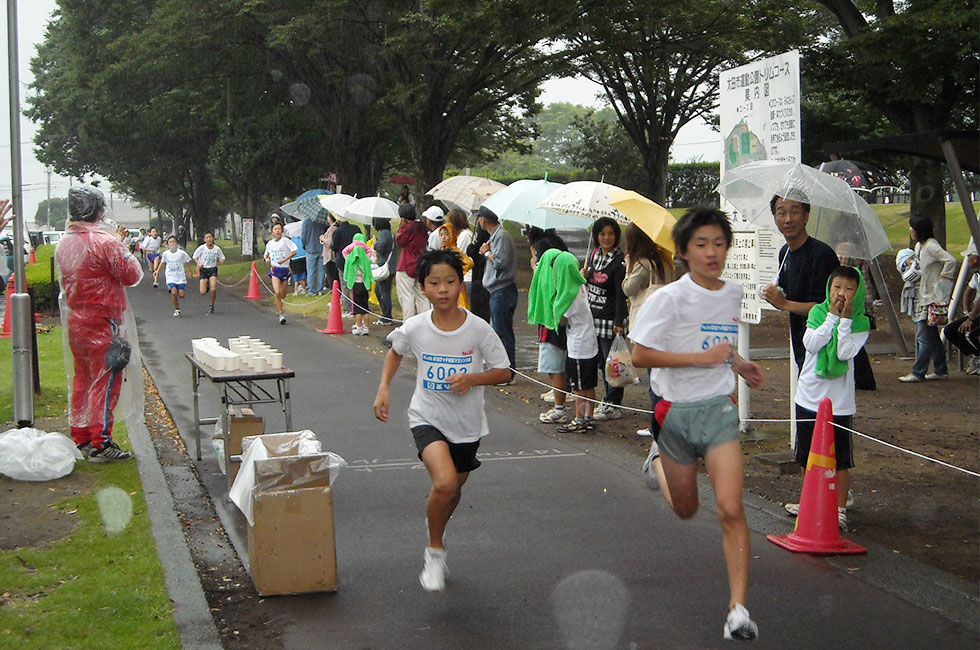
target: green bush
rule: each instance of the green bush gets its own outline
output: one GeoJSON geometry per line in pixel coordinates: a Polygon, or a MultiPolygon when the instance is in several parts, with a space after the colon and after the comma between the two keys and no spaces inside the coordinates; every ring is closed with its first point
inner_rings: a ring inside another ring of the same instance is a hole
{"type": "Polygon", "coordinates": [[[671,164],[668,169],[667,187],[667,206],[672,207],[689,207],[695,205],[717,205],[718,197],[715,189],[719,183],[720,173],[720,164],[716,162],[692,162],[690,163],[671,164]]]}
{"type": "Polygon", "coordinates": [[[35,253],[36,264],[26,266],[26,276],[29,292],[34,295],[35,312],[54,315],[58,312],[57,298],[59,290],[56,273],[52,284],[52,263],[55,245],[49,244],[36,248],[35,253]]]}

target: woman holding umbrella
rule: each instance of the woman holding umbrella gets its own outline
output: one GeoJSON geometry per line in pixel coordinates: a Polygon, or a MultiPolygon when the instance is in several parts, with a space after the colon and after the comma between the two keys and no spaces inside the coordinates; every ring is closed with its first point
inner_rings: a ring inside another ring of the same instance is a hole
{"type": "Polygon", "coordinates": [[[957,271],[956,259],[941,247],[933,235],[933,224],[927,216],[911,216],[910,221],[910,236],[916,242],[914,250],[921,274],[911,315],[915,323],[918,354],[910,373],[898,379],[906,383],[928,380],[941,380],[949,378],[944,347],[939,335],[939,327],[945,323],[929,323],[929,306],[949,301],[957,271]],[[926,374],[931,360],[933,364],[934,373],[926,374]]]}

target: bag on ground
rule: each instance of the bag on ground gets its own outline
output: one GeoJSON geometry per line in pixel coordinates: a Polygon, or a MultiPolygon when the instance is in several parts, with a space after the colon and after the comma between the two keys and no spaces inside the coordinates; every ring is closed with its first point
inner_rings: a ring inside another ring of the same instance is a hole
{"type": "Polygon", "coordinates": [[[76,460],[82,460],[82,456],[71,439],[60,433],[50,433],[31,428],[18,428],[0,433],[0,473],[12,479],[24,481],[46,481],[63,477],[72,472],[76,460]]]}

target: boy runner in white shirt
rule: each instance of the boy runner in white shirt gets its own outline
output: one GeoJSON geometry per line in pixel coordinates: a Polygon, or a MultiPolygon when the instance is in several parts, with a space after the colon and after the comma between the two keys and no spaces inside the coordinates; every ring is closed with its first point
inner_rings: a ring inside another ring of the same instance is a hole
{"type": "Polygon", "coordinates": [[[413,316],[387,336],[392,346],[385,359],[377,395],[373,406],[375,416],[384,423],[389,419],[389,386],[405,354],[413,352],[418,361],[416,386],[408,412],[408,418],[419,456],[429,473],[432,483],[426,506],[429,542],[424,552],[424,567],[419,581],[426,591],[441,591],[445,588],[446,554],[443,542],[445,528],[460,500],[462,487],[471,471],[481,466],[476,456],[481,438],[489,432],[484,407],[483,386],[499,384],[510,379],[509,359],[501,341],[490,325],[456,304],[463,285],[462,261],[453,250],[426,251],[419,259],[417,276],[425,295],[433,306],[432,310],[413,316]]]}
{"type": "Polygon", "coordinates": [[[200,292],[202,296],[210,290],[210,304],[208,313],[213,315],[216,295],[218,270],[217,265],[226,261],[222,249],[214,244],[214,234],[207,231],[204,236],[205,243],[199,246],[194,252],[192,256],[198,266],[200,277],[200,292]]]}
{"type": "Polygon", "coordinates": [[[161,242],[157,229],[153,227],[142,241],[140,245],[141,250],[145,253],[149,268],[153,275],[153,288],[158,287],[158,274],[159,266],[158,261],[161,242]]]}
{"type": "Polygon", "coordinates": [[[288,238],[283,236],[283,226],[279,223],[275,223],[272,228],[273,239],[266,244],[264,255],[265,261],[270,264],[269,276],[272,282],[274,297],[277,309],[277,316],[280,324],[286,324],[286,319],[283,312],[282,300],[288,291],[288,280],[290,273],[289,260],[297,254],[299,248],[288,238]]]}
{"type": "Polygon", "coordinates": [[[723,532],[723,546],[728,572],[730,592],[729,612],[722,632],[725,639],[754,640],[758,632],[745,607],[751,542],[742,504],[743,475],[738,412],[731,394],[735,387],[734,369],[752,388],[761,385],[763,377],[760,367],[734,353],[742,292],[739,285],[720,277],[733,236],[727,217],[717,209],[701,207],[690,209],[672,229],[677,253],[687,264],[689,273],[653,294],[642,306],[637,317],[638,326],[630,335],[635,344],[632,359],[635,366],[661,368],[657,382],[664,394],[654,413],[661,427],[644,467],[644,473],[655,472],[666,501],[680,518],[689,520],[698,510],[697,457],[703,458],[715,492],[717,512],[723,532]]]}
{"type": "Polygon", "coordinates": [[[178,298],[185,297],[186,280],[185,266],[193,261],[184,250],[180,249],[175,235],[167,239],[168,250],[161,254],[158,261],[160,266],[165,267],[165,279],[172,298],[174,309],[173,317],[181,316],[178,298]]]}

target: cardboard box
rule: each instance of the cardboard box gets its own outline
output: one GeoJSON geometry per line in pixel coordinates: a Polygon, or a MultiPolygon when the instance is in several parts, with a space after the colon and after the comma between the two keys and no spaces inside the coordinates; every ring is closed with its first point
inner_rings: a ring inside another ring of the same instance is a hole
{"type": "MultiPolygon", "coordinates": [[[[231,456],[239,456],[243,453],[242,440],[246,437],[264,434],[264,418],[256,415],[252,409],[245,407],[241,408],[229,407],[229,444],[231,456]]],[[[232,461],[231,466],[231,481],[233,482],[237,475],[240,465],[238,461],[232,461]]],[[[216,429],[215,437],[221,437],[221,426],[220,419],[216,429]]]]}
{"type": "MultiPolygon", "coordinates": [[[[300,456],[292,455],[277,456],[255,461],[255,482],[252,497],[252,523],[248,527],[249,570],[256,590],[262,596],[334,591],[337,587],[337,570],[333,512],[327,453],[300,456]]],[[[270,456],[291,451],[288,437],[297,434],[269,434],[248,440],[250,445],[267,438],[270,456]]]]}

